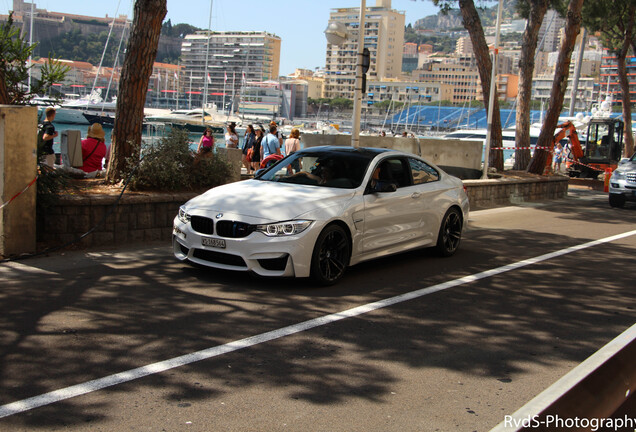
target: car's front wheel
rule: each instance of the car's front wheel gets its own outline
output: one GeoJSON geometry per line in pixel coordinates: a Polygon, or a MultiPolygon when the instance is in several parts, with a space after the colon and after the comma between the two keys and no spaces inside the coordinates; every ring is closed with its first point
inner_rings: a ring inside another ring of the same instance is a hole
{"type": "Polygon", "coordinates": [[[459,247],[462,231],[462,217],[460,211],[454,207],[447,211],[443,219],[440,227],[436,249],[439,254],[446,257],[453,255],[459,247]]]}
{"type": "Polygon", "coordinates": [[[311,275],[317,282],[323,285],[331,285],[337,282],[343,275],[349,262],[350,254],[350,246],[348,238],[343,228],[337,225],[329,225],[319,235],[313,250],[311,266],[311,275]]]}
{"type": "Polygon", "coordinates": [[[625,203],[625,198],[623,195],[617,194],[609,194],[609,205],[612,207],[616,207],[620,208],[624,207],[625,203]]]}

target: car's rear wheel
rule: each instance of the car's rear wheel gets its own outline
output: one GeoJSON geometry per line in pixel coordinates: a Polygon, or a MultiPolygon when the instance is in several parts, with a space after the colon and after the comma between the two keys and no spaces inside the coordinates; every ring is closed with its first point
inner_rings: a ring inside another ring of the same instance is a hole
{"type": "Polygon", "coordinates": [[[329,225],[319,235],[313,250],[311,266],[311,274],[314,279],[322,285],[331,285],[337,282],[344,274],[349,262],[350,254],[350,246],[348,238],[343,228],[337,225],[329,225]]]}
{"type": "Polygon", "coordinates": [[[447,257],[453,255],[458,248],[461,240],[462,226],[462,217],[460,211],[454,207],[447,211],[442,221],[439,232],[436,248],[439,255],[447,257]]]}
{"type": "Polygon", "coordinates": [[[623,195],[617,194],[609,194],[609,205],[612,207],[616,207],[620,208],[624,207],[625,203],[625,198],[623,195]]]}

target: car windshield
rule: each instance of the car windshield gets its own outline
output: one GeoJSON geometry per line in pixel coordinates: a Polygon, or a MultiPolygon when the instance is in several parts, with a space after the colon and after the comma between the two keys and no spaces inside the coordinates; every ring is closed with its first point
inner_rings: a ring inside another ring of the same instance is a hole
{"type": "Polygon", "coordinates": [[[257,177],[260,180],[309,185],[313,186],[352,189],[360,186],[371,160],[375,157],[376,153],[363,150],[323,150],[319,151],[308,149],[290,155],[273,166],[269,170],[257,177]]]}

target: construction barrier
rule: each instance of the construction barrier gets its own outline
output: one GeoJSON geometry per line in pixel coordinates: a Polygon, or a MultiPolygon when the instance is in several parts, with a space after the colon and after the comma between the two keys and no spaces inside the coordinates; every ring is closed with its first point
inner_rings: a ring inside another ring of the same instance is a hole
{"type": "Polygon", "coordinates": [[[0,206],[0,210],[1,209],[5,207],[13,201],[20,195],[25,192],[34,184],[38,177],[36,176],[24,189],[16,194],[11,198],[0,206]]]}

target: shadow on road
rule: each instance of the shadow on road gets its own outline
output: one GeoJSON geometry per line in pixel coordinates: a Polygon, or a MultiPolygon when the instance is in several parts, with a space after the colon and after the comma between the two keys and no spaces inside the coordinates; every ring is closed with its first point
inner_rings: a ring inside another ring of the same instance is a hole
{"type": "MultiPolygon", "coordinates": [[[[425,249],[351,267],[341,285],[321,289],[304,280],[263,279],[248,275],[191,267],[175,261],[166,247],[166,253],[89,254],[61,273],[47,258],[0,271],[0,276],[10,271],[12,283],[2,288],[0,308],[0,400],[2,404],[225,343],[528,258],[587,241],[583,232],[580,239],[559,235],[539,236],[534,231],[475,229],[469,233],[456,257],[441,260],[425,249]]],[[[381,401],[398,378],[381,365],[386,362],[417,368],[438,368],[459,371],[508,382],[531,363],[548,364],[565,360],[578,363],[633,323],[636,300],[631,272],[620,270],[633,267],[633,249],[615,244],[605,244],[547,262],[461,286],[327,326],[187,366],[189,373],[204,377],[195,383],[180,373],[164,373],[105,390],[113,394],[150,386],[165,392],[168,403],[218,398],[238,387],[257,386],[287,389],[288,397],[322,405],[337,404],[352,398],[381,401]]],[[[107,401],[90,406],[79,397],[0,421],[41,428],[101,420],[107,411],[107,401]]],[[[632,210],[603,211],[590,216],[608,224],[636,216],[632,210]]],[[[591,213],[583,214],[565,200],[558,209],[574,221],[591,213]]]]}

